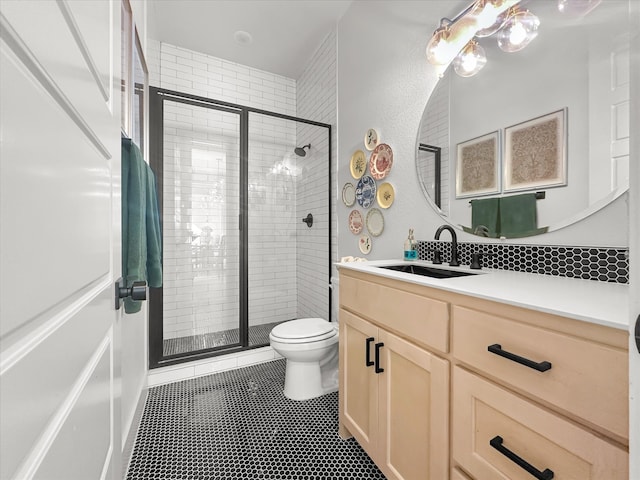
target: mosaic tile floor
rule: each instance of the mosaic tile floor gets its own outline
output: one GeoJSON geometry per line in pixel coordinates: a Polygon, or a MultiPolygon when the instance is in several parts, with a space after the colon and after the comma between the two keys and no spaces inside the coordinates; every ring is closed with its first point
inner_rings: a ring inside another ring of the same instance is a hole
{"type": "MultiPolygon", "coordinates": [[[[197,335],[166,339],[163,342],[163,355],[168,356],[201,350],[210,348],[235,344],[239,342],[239,328],[197,335]]],[[[273,322],[249,327],[249,346],[269,345],[269,335],[272,329],[281,322],[273,322]]]]}
{"type": "Polygon", "coordinates": [[[302,402],[291,401],[283,395],[285,359],[162,386],[150,389],[127,475],[127,480],[148,479],[176,479],[223,480],[243,479],[302,480],[348,480],[385,478],[354,439],[343,440],[338,437],[338,394],[334,393],[302,402]]]}

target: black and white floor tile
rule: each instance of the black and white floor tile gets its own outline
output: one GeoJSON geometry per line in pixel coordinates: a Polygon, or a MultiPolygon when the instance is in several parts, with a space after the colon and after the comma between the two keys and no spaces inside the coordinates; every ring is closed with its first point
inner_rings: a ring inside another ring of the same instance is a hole
{"type": "Polygon", "coordinates": [[[127,475],[127,480],[150,479],[174,479],[231,480],[235,479],[328,480],[385,479],[383,475],[354,439],[344,440],[338,436],[338,393],[333,393],[305,401],[288,400],[283,394],[285,359],[157,387],[150,389],[127,475]]]}
{"type": "MultiPolygon", "coordinates": [[[[202,350],[217,347],[237,344],[239,341],[239,328],[213,332],[196,335],[165,339],[163,342],[163,357],[202,350]]],[[[274,327],[283,322],[275,322],[266,324],[249,326],[249,345],[253,346],[270,345],[269,334],[274,327]]]]}

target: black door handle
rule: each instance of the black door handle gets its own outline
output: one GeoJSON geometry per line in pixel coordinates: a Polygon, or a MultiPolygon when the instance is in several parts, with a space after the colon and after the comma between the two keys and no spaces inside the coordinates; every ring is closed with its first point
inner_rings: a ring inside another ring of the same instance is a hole
{"type": "Polygon", "coordinates": [[[379,366],[380,364],[380,350],[384,345],[384,343],[376,343],[375,346],[375,372],[376,374],[383,373],[384,369],[379,366]]]}
{"type": "Polygon", "coordinates": [[[519,466],[539,480],[552,480],[554,477],[554,472],[547,468],[541,472],[532,465],[507,448],[503,444],[503,438],[499,436],[496,436],[489,441],[490,445],[519,466]]]}
{"type": "Polygon", "coordinates": [[[123,298],[130,297],[134,300],[142,301],[146,299],[146,281],[139,281],[133,282],[132,287],[126,288],[123,278],[119,278],[115,284],[115,306],[116,310],[120,310],[120,300],[123,298]]]}
{"type": "Polygon", "coordinates": [[[375,365],[374,364],[374,363],[370,358],[370,349],[371,343],[375,340],[374,337],[370,337],[366,339],[366,356],[365,363],[367,367],[375,365]]]}
{"type": "Polygon", "coordinates": [[[544,372],[552,368],[552,364],[548,361],[536,362],[501,349],[502,348],[500,344],[494,344],[489,346],[488,347],[488,351],[495,354],[541,372],[544,372]]]}

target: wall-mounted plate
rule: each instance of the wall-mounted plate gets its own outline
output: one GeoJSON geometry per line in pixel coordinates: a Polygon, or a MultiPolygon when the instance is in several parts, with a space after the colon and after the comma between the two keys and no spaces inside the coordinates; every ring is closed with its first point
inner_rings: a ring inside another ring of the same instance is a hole
{"type": "Polygon", "coordinates": [[[382,212],[376,208],[371,208],[367,214],[366,219],[366,223],[367,229],[372,236],[376,237],[382,234],[384,227],[384,220],[382,212]]]}
{"type": "Polygon", "coordinates": [[[367,130],[364,139],[364,144],[366,149],[370,151],[374,150],[378,146],[379,142],[379,137],[378,133],[375,129],[371,128],[367,130]]]}
{"type": "Polygon", "coordinates": [[[386,144],[379,144],[374,150],[371,155],[369,162],[369,167],[372,177],[377,180],[380,180],[386,177],[391,169],[393,164],[393,152],[390,146],[386,144]]]}
{"type": "Polygon", "coordinates": [[[365,153],[361,150],[357,150],[352,156],[350,162],[350,170],[351,174],[354,179],[359,179],[363,176],[365,172],[367,167],[367,163],[365,153]]]}
{"type": "Polygon", "coordinates": [[[364,234],[360,236],[359,241],[359,247],[360,251],[364,254],[368,254],[371,250],[372,246],[371,237],[370,239],[369,235],[364,234]]]}
{"type": "Polygon", "coordinates": [[[354,205],[356,198],[355,188],[353,184],[349,183],[346,183],[343,188],[342,193],[342,200],[346,207],[350,207],[354,205]]]}
{"type": "Polygon", "coordinates": [[[359,210],[352,210],[349,216],[349,227],[350,231],[354,234],[360,234],[363,229],[364,225],[363,217],[359,210]]]}
{"type": "Polygon", "coordinates": [[[381,208],[386,209],[390,207],[393,203],[395,198],[395,192],[393,187],[389,182],[385,182],[378,186],[376,195],[378,204],[381,208]]]}
{"type": "Polygon", "coordinates": [[[364,175],[358,182],[356,189],[356,199],[359,205],[366,209],[372,205],[375,200],[376,194],[376,185],[375,181],[372,177],[368,175],[364,175]]]}

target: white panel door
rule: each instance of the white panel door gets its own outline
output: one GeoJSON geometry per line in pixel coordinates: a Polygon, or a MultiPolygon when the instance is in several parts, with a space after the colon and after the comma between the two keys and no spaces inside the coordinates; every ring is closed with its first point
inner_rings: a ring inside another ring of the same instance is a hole
{"type": "Polygon", "coordinates": [[[114,281],[120,274],[120,126],[119,76],[120,4],[112,0],[4,0],[0,1],[0,442],[0,479],[80,479],[121,478],[121,459],[119,402],[119,323],[113,300],[114,281]]]}
{"type": "Polygon", "coordinates": [[[630,181],[629,206],[630,224],[629,228],[630,272],[630,333],[629,358],[630,402],[629,406],[630,418],[630,447],[629,451],[630,463],[630,480],[640,479],[640,345],[636,344],[635,338],[636,332],[636,322],[640,322],[640,166],[640,2],[632,1],[630,5],[630,28],[631,32],[630,79],[631,84],[630,93],[630,181]]]}

